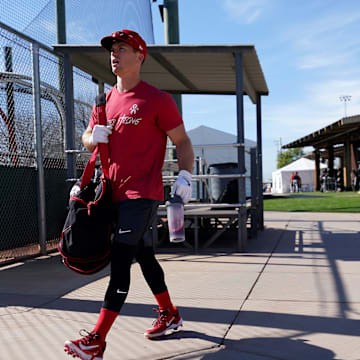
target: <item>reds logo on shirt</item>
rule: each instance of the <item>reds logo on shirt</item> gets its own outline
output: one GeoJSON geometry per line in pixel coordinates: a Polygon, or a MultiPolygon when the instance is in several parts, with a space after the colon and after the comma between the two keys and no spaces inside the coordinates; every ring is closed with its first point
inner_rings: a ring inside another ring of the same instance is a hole
{"type": "Polygon", "coordinates": [[[130,113],[132,114],[136,114],[136,113],[139,109],[138,105],[136,104],[134,104],[130,109],[130,113]]]}
{"type": "Polygon", "coordinates": [[[110,120],[111,122],[115,121],[116,122],[111,124],[115,127],[115,123],[117,127],[121,125],[121,124],[128,125],[138,125],[142,119],[140,116],[140,118],[136,118],[135,116],[136,114],[140,109],[138,105],[137,104],[133,104],[129,109],[129,114],[124,114],[120,116],[118,120],[110,120]]]}

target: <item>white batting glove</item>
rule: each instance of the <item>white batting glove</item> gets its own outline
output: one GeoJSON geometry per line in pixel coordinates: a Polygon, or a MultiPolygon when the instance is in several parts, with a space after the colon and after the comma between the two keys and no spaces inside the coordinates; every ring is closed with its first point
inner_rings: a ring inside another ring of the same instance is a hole
{"type": "Polygon", "coordinates": [[[80,191],[80,185],[76,183],[71,189],[70,192],[69,197],[72,198],[72,197],[77,195],[80,191]]]}
{"type": "Polygon", "coordinates": [[[95,146],[99,143],[108,143],[109,141],[108,137],[112,132],[112,128],[111,126],[99,125],[95,125],[94,127],[91,135],[89,141],[90,144],[95,146]]]}
{"type": "Polygon", "coordinates": [[[185,170],[181,170],[178,175],[178,177],[173,186],[173,188],[171,194],[173,195],[175,194],[181,197],[184,203],[186,203],[191,199],[192,193],[192,174],[189,172],[185,170]]]}

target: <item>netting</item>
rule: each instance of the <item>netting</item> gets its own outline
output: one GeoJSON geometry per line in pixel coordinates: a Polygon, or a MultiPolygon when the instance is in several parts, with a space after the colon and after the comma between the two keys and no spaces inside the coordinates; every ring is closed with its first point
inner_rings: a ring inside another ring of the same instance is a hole
{"type": "MultiPolygon", "coordinates": [[[[151,9],[151,5],[149,0],[105,0],[107,1],[99,0],[88,1],[80,0],[69,0],[65,2],[66,24],[66,42],[70,44],[97,44],[102,36],[107,35],[117,30],[128,28],[139,32],[144,38],[147,43],[154,43],[151,9]]],[[[56,43],[56,15],[55,0],[37,0],[36,2],[3,0],[0,3],[0,21],[29,36],[40,42],[50,46],[56,43]]]]}

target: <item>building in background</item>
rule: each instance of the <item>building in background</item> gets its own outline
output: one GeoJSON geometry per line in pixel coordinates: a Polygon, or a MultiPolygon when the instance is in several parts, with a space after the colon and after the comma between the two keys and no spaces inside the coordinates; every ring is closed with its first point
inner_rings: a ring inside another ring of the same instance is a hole
{"type": "MultiPolygon", "coordinates": [[[[205,171],[215,173],[229,173],[231,174],[238,173],[237,166],[238,159],[237,156],[237,147],[204,147],[202,148],[196,147],[194,150],[196,161],[205,164],[205,171]]],[[[237,138],[235,135],[219,130],[202,125],[186,132],[194,145],[234,144],[237,143],[237,138]]],[[[219,180],[217,181],[210,179],[209,182],[211,196],[217,201],[220,195],[220,194],[231,180],[226,179],[222,179],[219,185],[219,180]]],[[[251,140],[245,139],[245,161],[246,175],[251,175],[250,170],[250,158],[249,149],[252,147],[256,147],[256,142],[251,140]]],[[[246,196],[250,196],[250,179],[246,178],[246,196]]],[[[195,192],[193,197],[197,198],[200,196],[195,192]]],[[[196,187],[194,187],[194,191],[196,191],[196,187]]]]}

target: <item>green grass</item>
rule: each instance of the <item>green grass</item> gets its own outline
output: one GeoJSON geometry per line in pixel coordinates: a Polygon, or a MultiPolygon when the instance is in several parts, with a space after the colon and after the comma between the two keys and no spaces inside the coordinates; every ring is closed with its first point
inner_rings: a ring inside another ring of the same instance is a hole
{"type": "Polygon", "coordinates": [[[277,196],[273,196],[269,198],[264,197],[264,210],[267,211],[303,212],[339,212],[360,213],[360,194],[355,192],[329,192],[325,193],[317,192],[306,193],[288,194],[277,196]]]}

